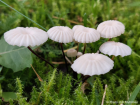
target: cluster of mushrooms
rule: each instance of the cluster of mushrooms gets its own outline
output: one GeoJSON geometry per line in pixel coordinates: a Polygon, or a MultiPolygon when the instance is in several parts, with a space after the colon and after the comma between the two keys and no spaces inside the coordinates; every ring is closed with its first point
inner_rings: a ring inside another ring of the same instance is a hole
{"type": "Polygon", "coordinates": [[[104,74],[108,72],[112,69],[113,69],[114,63],[113,59],[110,59],[109,57],[102,54],[99,54],[99,51],[110,56],[113,55],[113,56],[117,56],[119,55],[123,57],[131,54],[131,50],[132,51],[130,47],[122,43],[118,42],[110,41],[111,38],[119,36],[124,33],[125,29],[125,26],[120,22],[116,20],[109,20],[103,22],[98,25],[97,30],[92,28],[81,26],[83,25],[75,25],[71,30],[69,27],[65,26],[55,26],[51,28],[46,32],[42,30],[35,27],[25,27],[27,28],[22,27],[18,27],[10,30],[4,33],[4,38],[7,43],[14,46],[15,45],[19,46],[19,47],[23,46],[27,47],[30,51],[40,58],[48,63],[53,67],[54,67],[52,64],[40,56],[35,53],[31,48],[31,47],[38,46],[42,44],[48,40],[49,37],[52,40],[60,43],[62,50],[63,56],[65,60],[67,71],[68,69],[67,64],[66,57],[63,50],[63,44],[61,43],[68,43],[74,41],[78,43],[78,45],[77,50],[73,49],[68,50],[67,52],[67,56],[70,57],[74,57],[78,58],[72,63],[71,67],[75,72],[80,73],[84,75],[88,75],[90,76],[104,74]],[[100,37],[107,38],[109,38],[109,40],[101,45],[98,52],[96,53],[89,53],[83,54],[85,53],[86,43],[90,43],[98,41],[100,37]],[[78,52],[79,43],[84,43],[84,48],[83,52],[78,52]]]}

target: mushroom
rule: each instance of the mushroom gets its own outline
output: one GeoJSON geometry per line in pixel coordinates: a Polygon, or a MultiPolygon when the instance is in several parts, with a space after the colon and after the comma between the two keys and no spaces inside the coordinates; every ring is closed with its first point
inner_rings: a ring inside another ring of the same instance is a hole
{"type": "Polygon", "coordinates": [[[78,52],[74,49],[69,49],[67,52],[67,56],[70,57],[76,57],[77,53],[78,52]]]}
{"type": "Polygon", "coordinates": [[[72,29],[74,33],[78,28],[83,27],[85,26],[81,25],[75,25],[72,29]]]}
{"type": "Polygon", "coordinates": [[[70,57],[71,57],[73,63],[73,57],[76,57],[77,55],[77,51],[74,49],[69,49],[67,52],[67,56],[70,57]]]}
{"type": "Polygon", "coordinates": [[[19,27],[12,29],[4,33],[4,38],[7,43],[14,46],[15,45],[19,46],[19,47],[23,46],[27,47],[30,51],[38,57],[43,60],[49,64],[54,68],[54,66],[43,58],[36,54],[30,47],[31,45],[31,47],[38,46],[42,44],[48,40],[48,34],[44,31],[38,28],[34,27],[25,27],[27,28],[22,27],[19,27]]]}
{"type": "MultiPolygon", "coordinates": [[[[82,26],[83,27],[77,27],[77,28],[74,32],[74,40],[80,43],[84,43],[84,47],[83,54],[85,53],[86,43],[91,43],[96,41],[100,39],[100,35],[98,31],[92,28],[90,28],[82,26]]],[[[78,53],[79,43],[78,45],[77,51],[78,53]]]]}
{"type": "Polygon", "coordinates": [[[68,71],[67,63],[65,57],[64,50],[63,52],[63,47],[62,43],[68,43],[73,41],[73,32],[69,27],[63,26],[55,26],[51,28],[50,28],[47,33],[48,33],[50,39],[52,39],[52,40],[60,43],[61,48],[63,55],[64,59],[65,59],[66,68],[68,71]]]}
{"type": "Polygon", "coordinates": [[[96,53],[88,53],[81,56],[82,57],[77,58],[71,66],[71,67],[75,72],[80,73],[84,75],[91,75],[89,76],[104,74],[108,72],[112,69],[113,69],[114,64],[113,60],[112,60],[108,57],[104,55],[96,53]]]}
{"type": "Polygon", "coordinates": [[[83,55],[83,53],[82,52],[78,52],[77,55],[77,57],[79,57],[83,55]]]}
{"type": "Polygon", "coordinates": [[[109,21],[105,21],[99,24],[97,28],[97,30],[101,35],[101,37],[106,38],[111,38],[119,36],[124,33],[125,29],[125,26],[120,22],[116,20],[107,20],[109,21]]]}
{"type": "Polygon", "coordinates": [[[118,56],[119,55],[123,57],[126,56],[130,55],[132,51],[130,47],[124,44],[119,42],[109,41],[104,43],[100,46],[99,50],[102,52],[102,53],[110,55],[118,56]]]}

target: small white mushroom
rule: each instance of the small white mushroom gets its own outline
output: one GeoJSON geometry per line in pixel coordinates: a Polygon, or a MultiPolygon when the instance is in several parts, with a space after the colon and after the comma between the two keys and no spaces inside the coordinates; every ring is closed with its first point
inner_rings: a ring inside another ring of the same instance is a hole
{"type": "Polygon", "coordinates": [[[101,37],[106,38],[111,38],[119,36],[124,33],[125,29],[125,26],[120,22],[116,20],[107,20],[109,21],[105,21],[99,24],[97,28],[97,30],[101,35],[101,37]]]}
{"type": "Polygon", "coordinates": [[[42,44],[48,40],[48,36],[47,32],[44,31],[38,28],[34,27],[25,27],[27,28],[22,27],[19,27],[12,29],[4,33],[4,38],[7,43],[11,45],[16,45],[20,47],[21,46],[26,46],[24,47],[32,46],[30,47],[38,46],[42,44]]]}
{"type": "Polygon", "coordinates": [[[81,27],[85,27],[81,25],[76,25],[72,28],[73,32],[74,32],[81,27]]]}
{"type": "Polygon", "coordinates": [[[77,55],[77,57],[79,57],[83,55],[83,53],[82,52],[78,52],[77,55]]]}
{"type": "Polygon", "coordinates": [[[108,72],[112,69],[113,69],[114,64],[113,60],[112,60],[108,57],[104,55],[96,53],[91,53],[93,54],[88,53],[86,54],[85,54],[75,60],[71,67],[75,72],[80,73],[84,75],[88,75],[92,76],[93,75],[97,75],[104,74],[108,72]]]}
{"type": "Polygon", "coordinates": [[[67,56],[70,57],[76,57],[77,53],[78,52],[74,49],[69,49],[67,52],[67,56]]]}
{"type": "Polygon", "coordinates": [[[85,26],[81,27],[80,27],[74,31],[74,40],[80,43],[91,43],[99,40],[100,39],[100,35],[98,31],[92,28],[84,27],[85,26]]]}
{"type": "Polygon", "coordinates": [[[62,43],[68,43],[73,41],[73,32],[69,27],[65,26],[55,26],[51,28],[50,28],[47,33],[48,33],[50,39],[57,42],[62,43]]]}
{"type": "Polygon", "coordinates": [[[126,56],[131,55],[132,50],[131,49],[130,47],[124,44],[119,42],[109,41],[104,43],[100,46],[99,50],[102,52],[102,53],[110,55],[118,56],[119,55],[123,57],[126,56]]]}
{"type": "Polygon", "coordinates": [[[63,57],[65,60],[66,68],[68,72],[68,68],[67,63],[63,49],[63,44],[61,43],[68,43],[73,41],[73,33],[72,29],[68,28],[70,27],[64,26],[55,26],[51,28],[50,28],[47,33],[48,33],[50,39],[52,39],[54,41],[59,42],[62,50],[63,56],[63,57]]]}

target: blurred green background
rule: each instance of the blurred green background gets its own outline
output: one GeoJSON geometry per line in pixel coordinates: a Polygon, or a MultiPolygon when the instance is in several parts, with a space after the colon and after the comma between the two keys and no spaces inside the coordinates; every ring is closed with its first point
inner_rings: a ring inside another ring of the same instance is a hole
{"type": "MultiPolygon", "coordinates": [[[[36,27],[48,30],[50,28],[54,26],[67,26],[71,28],[75,25],[84,25],[88,27],[96,29],[99,24],[104,21],[109,20],[117,20],[121,22],[125,25],[125,33],[118,37],[112,39],[112,40],[124,43],[130,46],[133,51],[131,55],[127,57],[121,58],[123,57],[116,57],[114,61],[115,65],[113,70],[106,74],[101,76],[96,76],[102,79],[104,84],[108,84],[113,87],[112,91],[116,94],[118,93],[120,95],[112,96],[114,100],[120,99],[127,98],[127,96],[121,94],[125,94],[129,91],[132,92],[140,80],[140,64],[139,66],[140,58],[140,4],[140,0],[4,0],[6,3],[21,13],[33,20],[33,22],[15,11],[4,4],[0,2],[0,36],[3,36],[4,32],[5,32],[16,27],[36,27]],[[112,85],[113,82],[116,85],[112,85]],[[126,87],[122,87],[126,84],[126,87]],[[35,24],[38,23],[39,25],[35,24]]],[[[24,84],[25,88],[32,87],[34,82],[35,74],[31,71],[29,78],[25,78],[26,72],[27,71],[32,69],[30,68],[14,73],[10,69],[4,68],[0,76],[5,76],[5,80],[1,81],[3,90],[6,91],[15,91],[14,86],[15,85],[13,81],[16,77],[20,77],[24,84]],[[34,81],[32,84],[29,80],[34,81]]],[[[42,56],[50,57],[50,61],[60,61],[64,58],[60,58],[61,52],[59,49],[59,47],[50,40],[45,44],[45,45],[41,47],[42,52],[42,56]],[[49,55],[44,54],[49,51],[49,55]],[[56,45],[55,47],[48,45],[56,45]],[[55,51],[52,50],[55,49],[55,51]]],[[[88,44],[85,52],[94,53],[98,50],[100,45],[108,39],[101,38],[101,40],[97,42],[92,44],[88,44]]],[[[63,47],[66,49],[76,46],[76,44],[67,44],[63,47]]],[[[28,89],[27,89],[24,96],[28,96],[28,89]]],[[[136,100],[140,100],[140,95],[139,93],[136,100]]],[[[37,71],[41,74],[41,72],[35,67],[37,71]]],[[[34,66],[38,64],[35,61],[34,66]]],[[[31,89],[29,88],[29,92],[31,89]]]]}

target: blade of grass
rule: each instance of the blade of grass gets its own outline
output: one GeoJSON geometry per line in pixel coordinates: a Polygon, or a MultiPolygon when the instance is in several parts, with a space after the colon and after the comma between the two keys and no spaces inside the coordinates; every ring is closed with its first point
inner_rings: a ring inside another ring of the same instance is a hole
{"type": "Polygon", "coordinates": [[[110,7],[109,0],[107,0],[107,4],[108,12],[109,20],[110,18],[110,7]]]}
{"type": "Polygon", "coordinates": [[[26,18],[27,19],[38,25],[38,26],[47,31],[47,29],[42,26],[28,17],[18,11],[9,5],[5,2],[1,0],[0,1],[0,2],[4,4],[10,8],[15,11],[19,14],[26,18]]]}
{"type": "Polygon", "coordinates": [[[84,25],[86,28],[87,24],[87,14],[85,12],[84,17],[84,25]]]}
{"type": "MultiPolygon", "coordinates": [[[[140,81],[139,84],[138,84],[133,92],[130,97],[128,101],[129,102],[130,100],[130,102],[134,101],[137,95],[140,91],[140,81]]],[[[124,105],[131,105],[133,103],[127,103],[124,105]]]]}

